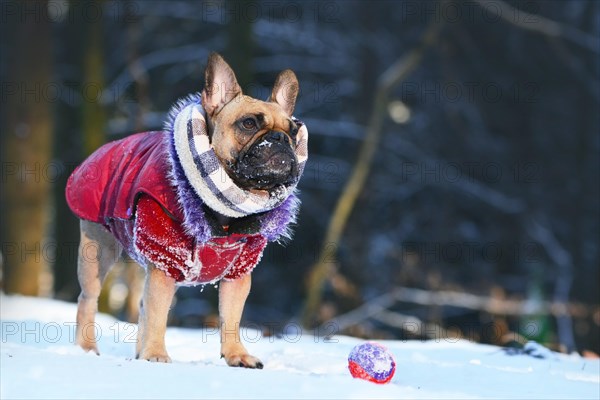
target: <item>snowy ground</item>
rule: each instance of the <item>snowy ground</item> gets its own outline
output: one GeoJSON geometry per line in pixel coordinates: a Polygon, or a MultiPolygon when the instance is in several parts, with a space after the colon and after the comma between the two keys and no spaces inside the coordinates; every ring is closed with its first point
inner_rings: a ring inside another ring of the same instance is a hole
{"type": "Polygon", "coordinates": [[[509,356],[496,347],[461,341],[442,341],[436,342],[404,341],[382,342],[395,355],[397,370],[392,382],[384,386],[353,379],[347,371],[347,354],[360,340],[347,337],[337,337],[330,341],[307,334],[301,337],[291,332],[282,338],[262,337],[254,330],[244,331],[248,349],[265,363],[264,370],[251,370],[227,367],[219,357],[219,342],[217,331],[169,328],[166,341],[174,364],[157,364],[131,359],[134,351],[135,326],[117,321],[103,314],[97,320],[101,334],[100,345],[101,356],[86,354],[73,345],[75,305],[52,300],[0,295],[1,308],[0,399],[28,398],[92,399],[127,398],[254,398],[260,399],[311,398],[445,398],[513,398],[600,399],[600,361],[549,353],[547,358],[539,359],[525,355],[509,356]]]}

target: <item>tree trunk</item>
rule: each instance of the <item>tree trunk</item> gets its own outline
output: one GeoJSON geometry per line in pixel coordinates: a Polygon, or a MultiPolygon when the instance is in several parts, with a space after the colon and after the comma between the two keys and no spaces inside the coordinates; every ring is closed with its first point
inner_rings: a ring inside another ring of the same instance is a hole
{"type": "MultiPolygon", "coordinates": [[[[82,91],[84,97],[81,110],[84,157],[89,156],[106,142],[106,115],[104,107],[101,101],[101,96],[105,89],[103,42],[103,23],[102,19],[84,22],[84,39],[82,64],[83,68],[83,88],[88,89],[82,91]]],[[[103,289],[98,301],[98,310],[105,313],[110,309],[108,305],[109,297],[109,291],[103,289]]],[[[112,276],[107,276],[104,287],[112,280],[112,276]]]]}
{"type": "MultiPolygon", "coordinates": [[[[17,16],[8,19],[5,32],[10,31],[4,38],[8,43],[8,78],[5,102],[3,138],[3,165],[2,184],[3,188],[2,221],[2,250],[4,258],[4,274],[3,287],[6,293],[17,293],[34,296],[40,294],[40,277],[48,265],[49,255],[45,243],[47,232],[51,183],[56,172],[54,166],[50,163],[52,154],[53,118],[52,110],[59,90],[52,80],[52,28],[49,18],[36,18],[33,14],[17,20],[17,16]]],[[[46,1],[35,3],[40,10],[48,6],[46,1]]]]}
{"type": "Polygon", "coordinates": [[[103,34],[102,25],[102,19],[91,21],[86,23],[86,43],[84,49],[84,57],[83,62],[84,76],[82,112],[83,122],[82,120],[84,143],[84,151],[86,156],[92,153],[106,142],[106,117],[104,108],[101,102],[101,95],[104,91],[104,67],[102,39],[103,34]]]}
{"type": "Polygon", "coordinates": [[[83,159],[105,143],[106,116],[104,107],[101,102],[101,95],[104,91],[103,23],[101,19],[86,19],[81,13],[74,13],[61,38],[69,48],[63,57],[67,59],[69,64],[79,66],[74,88],[81,97],[81,103],[70,104],[62,103],[57,105],[57,115],[65,116],[58,119],[54,153],[56,158],[64,162],[62,173],[57,179],[54,194],[56,207],[55,216],[56,221],[54,234],[57,250],[54,260],[54,291],[57,298],[74,301],[79,293],[77,278],[77,251],[79,239],[79,227],[78,220],[67,206],[64,192],[68,177],[73,170],[83,159]]]}
{"type": "MultiPolygon", "coordinates": [[[[245,92],[251,84],[253,78],[252,61],[253,51],[252,28],[252,19],[245,15],[244,11],[248,4],[242,0],[228,0],[226,3],[227,10],[231,10],[230,19],[227,25],[227,47],[225,53],[225,58],[235,71],[238,82],[245,92]]],[[[251,92],[246,94],[252,95],[251,92]]]]}

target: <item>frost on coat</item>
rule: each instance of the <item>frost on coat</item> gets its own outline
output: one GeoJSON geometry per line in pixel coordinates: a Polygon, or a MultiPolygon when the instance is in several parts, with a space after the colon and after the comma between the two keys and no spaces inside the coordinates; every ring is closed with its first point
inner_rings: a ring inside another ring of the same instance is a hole
{"type": "Polygon", "coordinates": [[[181,225],[166,214],[160,205],[150,197],[142,195],[138,201],[135,221],[130,239],[136,252],[177,281],[181,285],[192,285],[213,283],[221,279],[233,280],[251,272],[258,263],[268,240],[260,234],[247,235],[237,234],[220,237],[214,237],[206,243],[199,243],[186,233],[181,225]]]}

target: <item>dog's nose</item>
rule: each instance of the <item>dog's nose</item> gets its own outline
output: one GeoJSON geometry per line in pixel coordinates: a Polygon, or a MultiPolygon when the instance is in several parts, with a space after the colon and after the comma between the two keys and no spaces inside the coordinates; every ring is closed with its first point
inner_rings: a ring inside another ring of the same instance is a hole
{"type": "Polygon", "coordinates": [[[270,131],[267,136],[267,140],[275,142],[285,143],[289,143],[289,137],[285,133],[278,131],[270,131]]]}

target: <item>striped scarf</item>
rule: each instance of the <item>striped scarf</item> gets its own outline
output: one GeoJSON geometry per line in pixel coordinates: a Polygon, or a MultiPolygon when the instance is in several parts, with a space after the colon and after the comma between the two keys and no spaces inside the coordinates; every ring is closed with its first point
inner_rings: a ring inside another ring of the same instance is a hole
{"type": "Polygon", "coordinates": [[[172,110],[173,130],[175,150],[185,176],[194,190],[207,206],[221,214],[229,217],[238,218],[271,210],[282,204],[294,191],[304,168],[308,155],[308,134],[306,126],[294,117],[294,122],[299,126],[298,130],[295,153],[298,160],[299,172],[297,180],[288,186],[281,185],[269,190],[249,190],[243,189],[236,185],[221,165],[210,143],[206,125],[206,116],[198,95],[192,95],[175,105],[172,110]]]}

